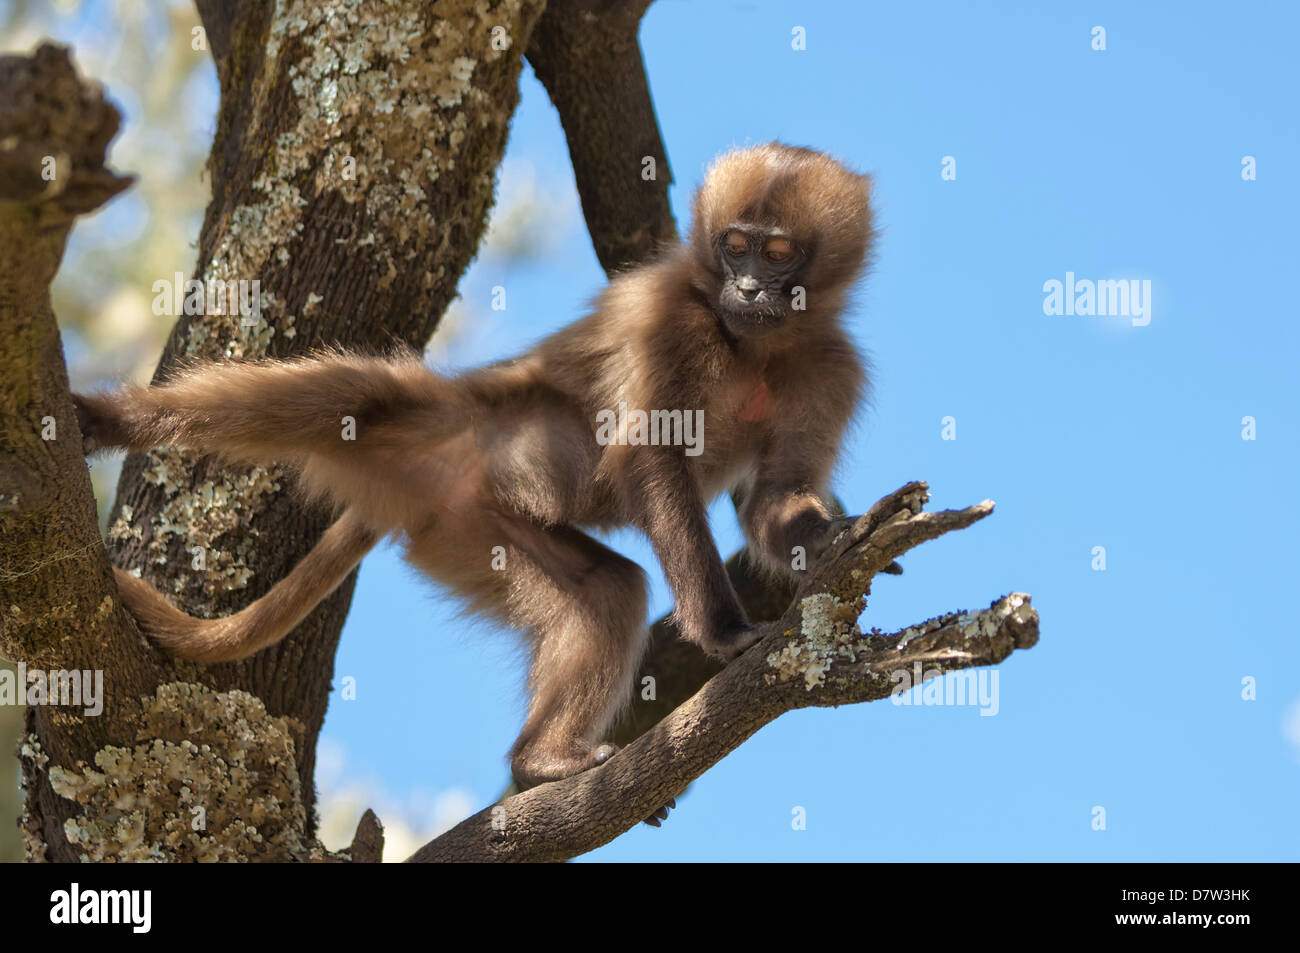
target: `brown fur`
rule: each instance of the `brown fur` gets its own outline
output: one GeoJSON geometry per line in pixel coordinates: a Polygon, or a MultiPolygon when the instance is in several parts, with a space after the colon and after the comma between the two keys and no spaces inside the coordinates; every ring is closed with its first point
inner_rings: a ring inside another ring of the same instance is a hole
{"type": "Polygon", "coordinates": [[[601,738],[627,697],[646,642],[645,583],[641,569],[576,528],[633,525],[647,532],[676,597],[682,631],[709,652],[733,656],[754,640],[709,531],[705,504],[724,489],[740,491],[742,524],[753,548],[772,569],[789,571],[792,547],[805,546],[810,566],[839,528],[824,500],[843,432],[866,387],[862,364],[837,320],[847,294],[866,266],[872,234],[867,181],[820,153],[772,145],[732,152],[715,162],[697,196],[691,241],[614,280],[589,314],[520,357],[450,378],[433,373],[414,357],[372,358],[333,352],[295,361],[193,366],[161,385],[78,399],[84,434],[95,444],[141,449],[161,443],[191,446],[236,461],[280,461],[297,467],[306,493],[344,508],[344,514],[300,565],[260,600],[227,620],[192,620],[139,580],[119,572],[123,597],[147,634],[175,655],[205,661],[242,658],[282,637],[347,574],[380,535],[401,532],[411,561],[430,576],[531,637],[530,708],[511,761],[520,784],[528,785],[582,771],[613,753],[601,738]],[[710,304],[722,278],[713,239],[735,223],[782,229],[811,254],[799,274],[808,304],[764,336],[738,337],[726,332],[710,304]],[[595,439],[596,414],[625,401],[630,409],[704,410],[703,454],[687,457],[680,446],[600,446],[595,439]],[[341,440],[343,416],[356,418],[356,441],[341,440]],[[491,569],[493,547],[505,547],[506,569],[491,569]]]}

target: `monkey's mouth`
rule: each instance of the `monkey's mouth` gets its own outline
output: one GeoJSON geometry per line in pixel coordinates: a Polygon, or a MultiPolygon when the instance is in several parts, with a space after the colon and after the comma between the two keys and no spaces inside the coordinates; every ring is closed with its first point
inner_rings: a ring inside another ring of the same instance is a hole
{"type": "Polygon", "coordinates": [[[724,289],[720,295],[715,311],[732,334],[739,336],[757,336],[773,331],[784,323],[789,311],[788,302],[780,292],[761,291],[751,296],[746,296],[731,289],[724,289]]]}

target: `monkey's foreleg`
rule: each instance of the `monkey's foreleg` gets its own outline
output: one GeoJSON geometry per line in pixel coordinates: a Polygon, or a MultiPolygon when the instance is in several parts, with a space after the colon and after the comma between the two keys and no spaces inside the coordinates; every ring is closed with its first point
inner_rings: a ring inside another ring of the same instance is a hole
{"type": "Polygon", "coordinates": [[[636,448],[639,452],[625,460],[625,505],[638,514],[636,524],[648,535],[676,599],[675,616],[684,635],[708,653],[732,659],[761,638],[761,632],[748,621],[716,547],[697,484],[671,448],[636,448]]]}
{"type": "Polygon", "coordinates": [[[345,578],[348,573],[377,542],[380,534],[360,521],[349,510],[330,526],[313,549],[282,579],[260,598],[236,614],[220,619],[198,619],[185,614],[171,604],[149,584],[120,569],[114,570],[123,602],[144,634],[172,655],[199,662],[237,661],[282,639],[345,578]]]}

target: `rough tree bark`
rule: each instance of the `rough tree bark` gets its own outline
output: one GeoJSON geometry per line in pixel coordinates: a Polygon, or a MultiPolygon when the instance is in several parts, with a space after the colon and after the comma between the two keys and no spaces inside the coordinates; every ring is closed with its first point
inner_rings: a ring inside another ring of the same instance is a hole
{"type": "Polygon", "coordinates": [[[639,24],[651,0],[628,0],[614,5],[605,0],[552,0],[531,38],[526,56],[557,110],[564,130],[586,223],[600,264],[607,274],[644,261],[656,248],[677,238],[667,191],[672,179],[650,94],[638,38],[639,24]]]}
{"type": "MultiPolygon", "coordinates": [[[[211,313],[180,316],[155,378],[186,358],[281,356],[327,344],[366,349],[425,345],[483,235],[525,51],[561,115],[593,244],[607,273],[642,259],[676,234],[666,195],[670,177],[635,34],[648,0],[620,4],[589,0],[523,0],[418,4],[362,0],[339,11],[303,0],[197,0],[222,85],[209,172],[214,193],[201,232],[195,279],[261,282],[256,318],[211,313]],[[643,177],[646,156],[655,159],[655,177],[643,177]]],[[[89,719],[59,708],[31,708],[22,761],[28,799],[24,830],[30,857],[50,859],[379,859],[383,833],[367,811],[350,851],[330,856],[314,841],[314,753],[352,579],[282,643],[244,663],[206,667],[170,662],[149,648],[121,608],[99,537],[48,292],[71,222],[128,184],[102,167],[118,116],[92,85],[77,79],[63,50],[45,46],[33,56],[0,60],[0,368],[8,383],[0,409],[0,651],[32,668],[105,670],[105,715],[89,719]],[[32,173],[46,154],[57,157],[59,174],[52,184],[32,173]],[[58,437],[41,438],[51,417],[58,437]]],[[[837,558],[799,593],[756,577],[735,557],[728,565],[753,619],[781,618],[763,642],[724,672],[661,619],[643,670],[659,681],[658,702],[637,705],[617,730],[621,744],[645,735],[600,770],[509,798],[427,845],[414,859],[561,859],[595,847],[644,818],[765,722],[790,708],[880,698],[883,671],[926,658],[939,670],[998,661],[1037,635],[1027,597],[1008,597],[978,616],[946,617],[892,638],[859,638],[855,623],[872,575],[906,548],[985,514],[919,514],[925,490],[918,484],[885,499],[843,539],[837,558]]],[[[127,458],[110,524],[112,562],[137,569],[193,614],[223,616],[259,596],[316,542],[326,515],[299,506],[276,468],[226,468],[165,449],[127,458]]]]}
{"type": "MultiPolygon", "coordinates": [[[[0,56],[0,380],[0,537],[5,541],[0,566],[0,652],[38,670],[96,669],[109,657],[124,660],[123,680],[145,681],[155,674],[154,664],[134,648],[133,625],[119,604],[97,525],[87,469],[83,463],[49,290],[75,216],[92,211],[131,182],[103,169],[104,150],[118,128],[118,115],[96,88],[78,81],[62,49],[45,46],[30,57],[0,56]]],[[[83,718],[55,708],[33,708],[27,713],[31,731],[49,738],[42,753],[34,740],[25,745],[28,766],[52,757],[71,764],[98,749],[105,739],[126,730],[130,712],[113,710],[100,719],[83,718]]],[[[43,800],[30,792],[33,810],[41,812],[43,800]]]]}
{"type": "MultiPolygon", "coordinates": [[[[491,206],[494,179],[517,98],[522,50],[542,3],[445,3],[431,16],[420,5],[367,2],[348,6],[344,15],[308,0],[278,4],[243,1],[199,5],[219,70],[221,101],[209,172],[214,191],[200,235],[196,278],[261,280],[261,322],[247,328],[225,316],[183,316],[170,335],[155,380],[183,357],[278,357],[330,344],[364,350],[425,346],[456,291],[456,283],[478,248],[491,206]]],[[[109,537],[116,565],[145,568],[145,578],[176,596],[194,615],[229,615],[264,592],[308,551],[328,523],[328,514],[298,506],[278,471],[260,467],[229,469],[166,450],[131,456],[124,465],[109,537]],[[205,549],[205,572],[188,571],[195,546],[205,549]]],[[[282,643],[242,663],[194,668],[214,690],[244,689],[263,701],[272,715],[291,715],[309,834],[313,832],[315,740],[325,713],[337,644],[354,585],[355,573],[282,643]]]]}
{"type": "MultiPolygon", "coordinates": [[[[0,302],[6,380],[4,435],[4,652],[34,668],[103,669],[106,675],[105,717],[84,719],[57,708],[32,708],[23,753],[28,796],[25,830],[31,856],[50,859],[235,857],[281,859],[321,856],[314,842],[313,754],[330,687],[334,651],[352,590],[350,580],[280,645],[242,664],[203,667],[169,662],[148,648],[121,609],[98,535],[48,292],[73,215],[89,210],[126,184],[103,170],[103,150],[116,127],[116,112],[74,74],[63,50],[46,46],[33,57],[7,57],[3,82],[5,160],[17,171],[0,213],[6,268],[0,302]],[[48,153],[66,158],[72,171],[43,192],[39,159],[48,153]],[[57,421],[60,439],[42,442],[40,421],[50,415],[57,421]],[[131,794],[152,810],[131,809],[131,794]]],[[[202,227],[195,279],[260,281],[260,312],[254,322],[235,314],[191,314],[178,320],[159,364],[159,378],[181,358],[281,356],[327,344],[370,349],[425,345],[483,235],[529,34],[542,10],[541,0],[441,3],[437,9],[368,0],[337,10],[304,0],[199,4],[219,72],[221,101],[209,172],[214,194],[202,227]]],[[[324,527],[326,514],[301,508],[275,468],[224,468],[168,450],[127,458],[109,528],[113,562],[136,569],[195,615],[228,614],[262,593],[309,549],[324,527]]]]}

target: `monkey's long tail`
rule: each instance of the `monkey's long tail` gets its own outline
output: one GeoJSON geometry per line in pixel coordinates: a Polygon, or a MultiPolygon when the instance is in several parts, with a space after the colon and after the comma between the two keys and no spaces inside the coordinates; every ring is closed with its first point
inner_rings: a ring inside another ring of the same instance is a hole
{"type": "Polygon", "coordinates": [[[454,415],[455,386],[423,366],[414,355],[380,358],[337,352],[326,352],[297,360],[195,365],[176,371],[171,381],[149,387],[128,386],[113,392],[76,396],[80,424],[92,450],[119,445],[139,450],[162,444],[176,444],[256,464],[273,460],[301,462],[307,456],[331,455],[355,459],[358,444],[343,435],[349,417],[364,442],[378,438],[390,427],[423,433],[429,423],[446,428],[454,415]]]}
{"type": "Polygon", "coordinates": [[[198,662],[232,661],[244,658],[280,640],[305,618],[312,608],[336,588],[382,535],[364,523],[350,511],[345,511],[294,569],[252,604],[227,618],[201,619],[189,616],[167,602],[151,585],[120,569],[114,570],[122,600],[144,634],[170,654],[198,662]]]}

